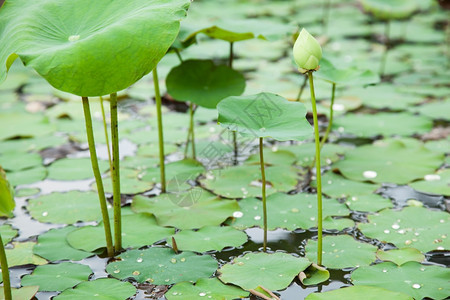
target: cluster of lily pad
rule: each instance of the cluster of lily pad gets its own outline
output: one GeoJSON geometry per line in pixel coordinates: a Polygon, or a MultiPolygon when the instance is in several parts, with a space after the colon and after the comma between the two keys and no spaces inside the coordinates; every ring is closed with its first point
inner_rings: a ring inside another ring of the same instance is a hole
{"type": "MultiPolygon", "coordinates": [[[[13,282],[12,298],[30,299],[38,292],[52,292],[56,299],[82,299],[96,294],[107,299],[127,299],[146,286],[164,286],[166,299],[232,299],[248,297],[250,293],[269,300],[292,283],[308,287],[330,282],[333,270],[350,268],[352,286],[330,292],[309,294],[306,299],[343,299],[381,296],[394,299],[444,298],[450,293],[446,284],[449,270],[426,261],[435,253],[450,249],[446,228],[450,218],[447,212],[425,208],[420,201],[407,199],[410,206],[403,208],[379,192],[387,184],[408,185],[417,190],[448,197],[448,139],[432,139],[425,143],[412,137],[424,136],[441,122],[448,122],[445,72],[419,65],[414,69],[426,75],[410,75],[404,60],[389,65],[389,59],[404,55],[414,61],[429,50],[419,46],[410,49],[397,46],[380,54],[384,84],[366,87],[381,80],[376,74],[378,59],[371,66],[361,54],[367,46],[345,36],[365,36],[368,25],[337,37],[332,36],[333,26],[325,25],[331,41],[322,41],[326,58],[322,58],[321,44],[305,30],[301,31],[293,48],[293,58],[300,71],[308,75],[311,97],[299,93],[298,80],[288,43],[297,26],[261,17],[277,13],[245,3],[238,4],[248,16],[256,13],[257,19],[225,21],[224,17],[234,15],[223,6],[218,19],[204,24],[198,22],[199,11],[211,11],[217,17],[217,4],[195,2],[179,31],[190,1],[118,1],[113,5],[103,2],[80,1],[59,6],[52,0],[33,5],[17,0],[5,2],[0,11],[0,41],[10,39],[0,53],[0,77],[10,68],[9,79],[0,87],[1,125],[8,130],[0,130],[0,163],[7,174],[0,173],[0,212],[12,222],[1,226],[2,245],[10,243],[0,260],[12,267],[31,264],[37,267],[24,273],[19,282],[13,282]],[[312,237],[291,252],[270,242],[269,236],[280,229],[295,233],[299,229],[312,231],[312,237]],[[262,228],[261,252],[246,252],[252,227],[262,228]],[[109,94],[113,146],[110,150],[103,97],[109,94]],[[175,100],[189,105],[170,103],[180,109],[189,108],[189,114],[168,111],[161,103],[164,93],[166,101],[175,100]],[[27,69],[12,63],[17,58],[37,71],[56,91],[27,69]],[[117,117],[117,99],[129,98],[147,100],[153,94],[157,104],[123,100],[117,117]],[[336,58],[348,59],[348,52],[356,55],[357,67],[349,67],[336,58]],[[328,124],[320,138],[320,115],[328,115],[328,124]],[[91,258],[102,262],[101,271],[88,265],[91,258]],[[305,115],[312,110],[314,133],[305,115]],[[103,146],[103,151],[96,151],[93,135],[103,146]],[[17,206],[14,210],[11,186],[15,187],[17,206]],[[83,111],[78,100],[66,93],[82,96],[83,111]],[[363,222],[353,216],[363,212],[363,222]],[[324,81],[313,83],[313,74],[324,81]],[[54,106],[53,96],[63,99],[54,106]],[[152,70],[152,80],[144,76],[152,70]],[[17,90],[24,101],[17,101],[17,90]],[[112,207],[106,200],[112,196],[112,207]],[[157,63],[162,79],[157,76],[157,63]]],[[[411,13],[432,8],[399,1],[360,1],[364,10],[383,20],[411,18],[411,13]]],[[[372,20],[347,1],[323,1],[326,14],[359,14],[361,24],[372,20]]],[[[299,14],[322,15],[322,6],[298,5],[299,14]]],[[[314,33],[321,33],[315,21],[303,21],[314,33]]],[[[7,272],[3,272],[5,296],[8,292],[7,272]]],[[[427,62],[438,68],[441,60],[427,62]]],[[[277,4],[286,9],[292,4],[277,4]]]]}

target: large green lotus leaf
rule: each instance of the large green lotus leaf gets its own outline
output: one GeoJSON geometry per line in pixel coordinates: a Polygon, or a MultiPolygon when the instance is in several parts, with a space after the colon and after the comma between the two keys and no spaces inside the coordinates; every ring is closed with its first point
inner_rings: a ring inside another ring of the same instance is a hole
{"type": "Polygon", "coordinates": [[[172,249],[168,248],[153,247],[142,250],[130,250],[119,255],[120,260],[107,265],[106,271],[112,276],[120,279],[133,278],[140,283],[146,282],[157,285],[168,285],[184,281],[189,281],[194,282],[201,278],[208,278],[214,273],[217,267],[217,261],[208,255],[196,255],[195,253],[186,251],[177,255],[172,249]]]}
{"type": "Polygon", "coordinates": [[[450,288],[448,284],[450,273],[449,269],[436,266],[423,265],[417,262],[408,262],[400,266],[390,262],[386,262],[375,265],[356,269],[351,276],[352,282],[356,285],[362,285],[380,287],[412,296],[415,299],[421,299],[427,297],[434,299],[445,299],[450,293],[450,288]]]}
{"type": "Polygon", "coordinates": [[[33,247],[37,244],[33,242],[12,242],[14,248],[11,249],[9,248],[5,250],[9,268],[10,267],[17,266],[29,264],[39,265],[43,265],[47,263],[45,259],[33,254],[33,247]]]}
{"type": "Polygon", "coordinates": [[[450,178],[450,169],[439,170],[436,174],[428,174],[424,176],[424,180],[416,181],[409,184],[413,189],[423,192],[433,194],[439,194],[447,196],[450,196],[450,184],[449,186],[450,178]]]}
{"type": "Polygon", "coordinates": [[[338,162],[334,165],[344,176],[352,180],[361,181],[370,181],[378,183],[384,183],[388,182],[400,184],[405,184],[415,179],[419,179],[428,174],[432,174],[443,162],[443,155],[431,152],[422,145],[418,146],[408,145],[401,141],[391,140],[385,141],[381,140],[371,145],[365,145],[349,151],[345,154],[345,159],[338,162]]]}
{"type": "Polygon", "coordinates": [[[270,290],[280,290],[286,288],[299,273],[307,268],[311,263],[308,259],[301,257],[295,257],[289,254],[277,252],[278,253],[249,253],[241,257],[235,258],[231,263],[227,263],[218,270],[220,280],[225,283],[231,283],[240,287],[246,290],[255,289],[260,286],[270,290]]]}
{"type": "MultiPolygon", "coordinates": [[[[326,172],[322,177],[322,192],[327,195],[331,197],[340,198],[345,198],[351,196],[369,195],[376,191],[381,185],[361,182],[346,179],[346,178],[333,172],[326,172]]],[[[312,181],[312,186],[316,187],[316,182],[312,181]]]]}
{"type": "Polygon", "coordinates": [[[56,147],[66,143],[68,141],[67,137],[61,136],[50,135],[48,136],[40,136],[35,138],[23,139],[17,139],[2,141],[0,141],[0,153],[15,152],[21,152],[38,151],[42,150],[46,148],[56,147]]]}
{"type": "MultiPolygon", "coordinates": [[[[38,286],[28,286],[26,287],[22,287],[17,289],[15,288],[11,288],[12,298],[15,299],[28,300],[33,299],[39,288],[38,286]]],[[[0,300],[5,300],[4,295],[4,286],[0,287],[0,300]]]]}
{"type": "Polygon", "coordinates": [[[359,0],[365,10],[377,18],[385,20],[396,19],[402,19],[410,17],[418,8],[416,1],[404,0],[359,0]]]}
{"type": "Polygon", "coordinates": [[[60,224],[73,224],[79,221],[95,221],[101,219],[101,214],[99,206],[98,194],[91,192],[69,191],[64,193],[56,192],[31,199],[28,202],[27,209],[32,217],[40,222],[44,222],[60,224]]]}
{"type": "Polygon", "coordinates": [[[355,68],[340,69],[334,66],[332,62],[325,58],[320,59],[320,68],[314,75],[316,77],[334,84],[342,86],[343,85],[349,85],[353,86],[358,85],[365,85],[378,83],[380,79],[378,75],[369,70],[359,70],[355,68]]]}
{"type": "MultiPolygon", "coordinates": [[[[173,234],[174,230],[170,228],[166,228],[158,226],[154,217],[143,214],[122,215],[122,245],[124,248],[137,247],[141,247],[146,245],[150,245],[173,234]]],[[[98,226],[86,226],[75,230],[67,234],[67,243],[74,248],[85,251],[92,252],[98,249],[106,246],[105,233],[103,223],[102,221],[98,226]]],[[[114,222],[110,222],[112,231],[114,227],[114,222]]]]}
{"type": "Polygon", "coordinates": [[[315,285],[319,284],[326,281],[330,278],[330,274],[328,270],[326,268],[316,265],[318,264],[313,263],[305,270],[299,274],[299,278],[302,284],[306,286],[315,285]]]}
{"type": "Polygon", "coordinates": [[[0,226],[0,233],[3,243],[3,245],[5,245],[10,242],[13,238],[17,236],[18,230],[11,227],[12,226],[8,224],[4,224],[0,226]]]}
{"type": "MultiPolygon", "coordinates": [[[[352,236],[346,235],[339,235],[337,236],[325,236],[323,239],[323,263],[327,268],[338,269],[365,266],[369,265],[376,260],[376,254],[377,247],[369,244],[356,241],[352,236]]],[[[309,240],[306,246],[306,257],[313,261],[317,261],[317,248],[318,242],[315,240],[309,240]]]]}
{"type": "Polygon", "coordinates": [[[355,286],[346,287],[330,291],[318,293],[313,293],[308,295],[304,300],[341,300],[356,299],[375,300],[384,299],[407,300],[414,300],[413,298],[404,293],[394,292],[380,287],[376,287],[359,285],[355,286]]]}
{"type": "Polygon", "coordinates": [[[419,113],[420,114],[428,117],[434,119],[449,121],[450,121],[450,117],[449,116],[448,111],[450,111],[450,99],[449,99],[442,101],[438,101],[425,104],[418,106],[412,107],[411,106],[410,111],[419,113]]]}
{"type": "Polygon", "coordinates": [[[132,296],[136,293],[136,289],[131,283],[119,281],[111,278],[102,278],[91,281],[83,282],[78,285],[72,289],[67,289],[53,299],[62,300],[83,300],[88,299],[95,296],[95,299],[104,300],[120,300],[127,299],[132,296]]]}
{"type": "Polygon", "coordinates": [[[13,216],[12,212],[14,209],[15,205],[14,196],[14,192],[13,188],[7,179],[4,170],[3,171],[1,164],[0,167],[0,216],[3,217],[11,217],[13,216]]]}
{"type": "MultiPolygon", "coordinates": [[[[200,179],[201,185],[219,195],[224,197],[231,198],[261,197],[261,180],[260,167],[257,165],[244,165],[242,166],[237,166],[224,169],[218,169],[210,171],[205,178],[200,179]]],[[[289,166],[274,166],[265,168],[266,178],[266,190],[267,196],[278,191],[287,192],[294,189],[297,183],[297,170],[289,166]]]]}
{"type": "Polygon", "coordinates": [[[15,186],[34,183],[39,181],[44,180],[47,175],[47,171],[45,167],[43,166],[40,166],[33,168],[19,171],[15,172],[8,172],[7,174],[9,182],[10,180],[11,185],[15,186]]]}
{"type": "MultiPolygon", "coordinates": [[[[183,230],[172,236],[175,239],[178,249],[183,251],[185,250],[199,252],[204,252],[212,250],[220,251],[226,247],[236,247],[240,246],[246,242],[248,238],[246,234],[243,232],[227,226],[223,227],[207,226],[202,228],[197,231],[183,230]]],[[[167,239],[168,243],[172,245],[171,237],[167,239]]]]}
{"type": "Polygon", "coordinates": [[[296,102],[291,102],[284,98],[275,94],[269,93],[258,93],[260,94],[238,97],[234,96],[228,97],[221,101],[217,106],[219,114],[218,121],[222,126],[227,128],[232,131],[236,131],[244,136],[256,138],[260,138],[269,137],[280,141],[295,140],[301,141],[312,137],[312,127],[306,119],[306,109],[302,103],[296,102]]]}
{"type": "Polygon", "coordinates": [[[71,226],[66,227],[57,229],[52,229],[45,233],[40,235],[36,244],[33,249],[34,253],[50,261],[65,260],[80,260],[92,255],[92,253],[87,252],[76,249],[70,246],[67,241],[66,238],[67,235],[78,228],[71,226]]]}
{"type": "Polygon", "coordinates": [[[0,41],[4,46],[0,54],[0,82],[5,79],[7,70],[15,58],[19,57],[25,64],[32,67],[52,85],[57,89],[81,96],[98,96],[113,93],[128,87],[153,69],[169,48],[178,33],[180,20],[185,16],[190,2],[186,0],[148,1],[137,0],[127,1],[112,1],[103,0],[97,1],[83,0],[75,2],[67,1],[63,4],[55,0],[48,0],[31,5],[25,0],[15,0],[3,5],[0,11],[1,26],[0,41]]]}
{"type": "Polygon", "coordinates": [[[400,211],[388,209],[384,210],[377,214],[368,216],[369,223],[362,223],[358,224],[358,228],[368,237],[395,244],[398,248],[408,246],[416,248],[422,252],[426,252],[438,249],[442,250],[446,249],[450,249],[450,240],[448,237],[448,225],[450,221],[450,214],[442,211],[435,211],[420,207],[407,207],[400,211]]]}
{"type": "MultiPolygon", "coordinates": [[[[48,174],[47,178],[55,180],[80,180],[92,178],[94,177],[90,158],[64,158],[54,162],[47,168],[48,174]]],[[[109,165],[108,161],[102,160],[98,161],[101,174],[102,173],[109,169],[109,165]]]]}
{"type": "Polygon", "coordinates": [[[22,278],[21,283],[24,286],[39,285],[39,291],[61,291],[74,286],[83,281],[87,281],[92,271],[90,267],[85,265],[67,262],[56,264],[52,264],[36,267],[32,274],[26,275],[22,278]]]}
{"type": "Polygon", "coordinates": [[[450,136],[446,138],[448,139],[432,140],[428,141],[424,144],[426,148],[434,152],[445,154],[448,153],[450,154],[450,136]]]}
{"type": "MultiPolygon", "coordinates": [[[[0,130],[0,140],[12,138],[17,137],[38,137],[50,135],[56,130],[53,125],[49,123],[48,119],[39,114],[15,113],[5,113],[1,112],[0,115],[0,128],[3,130],[0,130]]],[[[0,68],[4,68],[4,64],[0,63],[0,68]]],[[[0,79],[2,76],[4,72],[0,72],[0,79]]],[[[3,9],[4,5],[0,10],[0,13],[3,9]]]]}
{"type": "Polygon", "coordinates": [[[18,171],[24,169],[32,168],[33,167],[42,165],[42,159],[40,155],[36,153],[29,153],[25,154],[21,152],[15,150],[14,152],[4,153],[0,156],[0,163],[4,170],[13,171],[18,171]]]}
{"type": "Polygon", "coordinates": [[[427,117],[419,116],[408,113],[379,113],[375,114],[352,114],[343,116],[335,119],[333,123],[333,128],[345,133],[367,138],[374,137],[378,135],[389,136],[395,135],[406,136],[410,136],[414,134],[423,134],[429,132],[433,126],[432,120],[427,117]]]}
{"type": "Polygon", "coordinates": [[[142,212],[154,214],[159,225],[164,226],[172,226],[181,229],[189,229],[200,228],[206,226],[215,226],[220,224],[233,215],[233,212],[239,210],[239,206],[235,200],[223,200],[212,194],[201,189],[195,189],[184,193],[176,194],[165,193],[155,197],[149,198],[142,196],[133,197],[132,208],[135,212],[142,212]]]}
{"type": "MultiPolygon", "coordinates": [[[[271,149],[264,148],[263,152],[265,165],[270,165],[268,166],[277,165],[291,165],[296,162],[297,158],[295,154],[287,150],[279,150],[275,147],[271,149]]],[[[245,162],[245,164],[260,164],[260,158],[259,154],[252,154],[245,162]]]]}
{"type": "Polygon", "coordinates": [[[175,100],[191,102],[203,107],[210,108],[215,108],[221,100],[229,96],[239,96],[244,92],[245,86],[245,78],[238,72],[225,65],[215,65],[212,60],[188,60],[183,62],[178,66],[174,67],[168,75],[166,79],[166,83],[168,92],[175,100]]]}
{"type": "MultiPolygon", "coordinates": [[[[282,193],[277,193],[267,197],[267,210],[270,212],[268,218],[268,226],[269,230],[274,230],[277,228],[282,228],[290,230],[294,230],[300,228],[307,229],[317,226],[317,199],[316,195],[303,193],[301,194],[290,195],[282,193]]],[[[255,198],[247,198],[239,201],[240,210],[233,214],[234,219],[229,222],[234,227],[238,229],[244,229],[255,226],[263,227],[262,208],[262,201],[255,198]]],[[[349,215],[348,209],[342,204],[333,199],[325,198],[324,205],[323,217],[332,216],[345,216],[349,215]]],[[[347,227],[351,227],[355,224],[347,219],[337,219],[345,223],[325,223],[324,227],[328,229],[337,229],[341,230],[347,227]],[[338,228],[334,227],[338,224],[338,228]]]]}
{"type": "MultiPolygon", "coordinates": [[[[304,167],[309,167],[312,163],[315,156],[315,143],[304,143],[294,146],[280,146],[279,149],[288,150],[296,155],[298,160],[297,164],[304,167]]],[[[352,148],[334,144],[324,144],[324,145],[321,151],[321,165],[329,165],[339,160],[341,155],[352,148]]]]}
{"type": "Polygon", "coordinates": [[[178,300],[176,299],[184,300],[203,299],[207,296],[207,299],[218,300],[228,300],[239,299],[244,298],[249,296],[249,292],[243,290],[238,287],[231,285],[226,285],[216,278],[201,278],[194,284],[187,282],[181,282],[173,286],[164,296],[169,300],[178,300]]]}
{"type": "MultiPolygon", "coordinates": [[[[142,193],[146,191],[150,190],[155,186],[155,182],[141,180],[144,171],[140,170],[135,170],[127,168],[121,167],[120,172],[121,194],[135,194],[142,193]]],[[[105,192],[113,194],[113,189],[112,182],[110,176],[108,176],[103,180],[104,188],[105,192]]],[[[96,182],[93,182],[91,186],[93,190],[97,190],[96,182]]]]}
{"type": "Polygon", "coordinates": [[[379,211],[386,208],[391,208],[394,206],[390,199],[381,196],[377,194],[369,194],[365,195],[360,195],[348,197],[345,203],[346,203],[349,208],[354,211],[370,212],[374,212],[379,211]]]}
{"type": "Polygon", "coordinates": [[[399,266],[400,266],[407,262],[411,261],[422,262],[425,260],[425,256],[418,250],[414,248],[402,248],[400,249],[394,249],[386,251],[381,250],[377,250],[376,256],[381,260],[385,261],[389,261],[393,262],[399,266]]]}

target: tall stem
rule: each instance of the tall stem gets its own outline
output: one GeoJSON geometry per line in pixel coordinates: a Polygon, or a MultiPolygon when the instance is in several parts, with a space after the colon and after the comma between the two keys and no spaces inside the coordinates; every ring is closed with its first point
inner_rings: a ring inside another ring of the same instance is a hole
{"type": "Polygon", "coordinates": [[[192,157],[195,161],[196,157],[195,138],[194,125],[194,117],[195,109],[193,103],[190,103],[190,131],[192,151],[192,157]]]}
{"type": "Polygon", "coordinates": [[[302,95],[305,88],[308,80],[308,76],[304,76],[304,80],[301,86],[298,94],[296,99],[297,103],[299,100],[300,102],[301,96],[302,95]]]}
{"type": "Polygon", "coordinates": [[[318,118],[317,113],[315,96],[313,78],[313,74],[311,70],[308,73],[311,96],[311,100],[313,113],[314,126],[315,140],[315,146],[316,154],[315,152],[316,168],[317,194],[318,220],[318,251],[317,255],[318,261],[318,265],[322,265],[322,191],[320,157],[320,143],[318,123],[318,118]]]}
{"type": "Polygon", "coordinates": [[[382,55],[381,63],[379,72],[380,76],[383,76],[385,71],[385,69],[388,53],[389,48],[390,44],[390,22],[388,19],[385,24],[385,47],[384,51],[382,55]]]}
{"type": "Polygon", "coordinates": [[[160,165],[161,187],[161,192],[164,193],[166,192],[165,163],[164,144],[163,130],[162,117],[162,112],[161,110],[162,104],[159,86],[159,81],[157,71],[157,67],[155,67],[152,72],[153,76],[153,80],[155,92],[155,96],[157,112],[158,133],[159,141],[159,153],[160,165]]]}
{"type": "MultiPolygon", "coordinates": [[[[237,165],[238,161],[238,151],[237,134],[234,130],[232,133],[233,143],[234,153],[234,157],[233,164],[236,165],[237,165]]],[[[233,48],[234,43],[230,41],[228,66],[231,68],[233,67],[233,59],[234,55],[233,48]]]]}
{"type": "Polygon", "coordinates": [[[229,52],[229,56],[228,65],[231,69],[233,65],[233,55],[234,57],[233,48],[234,43],[232,42],[230,42],[229,52]]]}
{"type": "Polygon", "coordinates": [[[113,166],[112,170],[113,186],[113,196],[114,218],[114,233],[115,241],[114,248],[117,254],[122,248],[121,220],[121,203],[120,180],[120,168],[119,145],[118,127],[117,106],[117,94],[113,92],[110,96],[110,103],[111,125],[112,147],[112,156],[113,166]]]}
{"type": "Polygon", "coordinates": [[[333,119],[334,112],[333,107],[335,99],[335,94],[336,84],[334,83],[333,82],[332,87],[331,101],[330,108],[329,120],[328,125],[326,131],[321,141],[320,145],[320,149],[322,149],[323,145],[325,144],[327,140],[332,127],[333,119]]]}
{"type": "Polygon", "coordinates": [[[10,278],[7,260],[5,251],[1,235],[0,236],[0,263],[2,275],[4,292],[4,296],[5,300],[12,300],[11,287],[10,282],[10,278]]]}
{"type": "Polygon", "coordinates": [[[261,136],[259,140],[260,161],[261,170],[262,184],[262,192],[263,212],[263,224],[264,230],[263,247],[263,251],[266,252],[267,244],[267,217],[266,196],[266,183],[265,170],[265,166],[263,152],[263,139],[261,136]]]}
{"type": "Polygon", "coordinates": [[[110,146],[108,133],[107,128],[106,116],[105,114],[103,97],[100,96],[100,102],[102,114],[103,124],[104,128],[105,138],[107,149],[108,158],[111,172],[112,172],[113,167],[112,163],[112,159],[110,146]]]}
{"type": "Polygon", "coordinates": [[[92,167],[94,175],[96,182],[100,205],[102,214],[102,218],[104,225],[105,236],[108,256],[113,257],[114,253],[111,231],[110,222],[107,209],[107,205],[104,190],[103,184],[99,168],[95,145],[89,102],[88,97],[82,97],[83,106],[85,119],[87,136],[89,148],[92,167]]]}

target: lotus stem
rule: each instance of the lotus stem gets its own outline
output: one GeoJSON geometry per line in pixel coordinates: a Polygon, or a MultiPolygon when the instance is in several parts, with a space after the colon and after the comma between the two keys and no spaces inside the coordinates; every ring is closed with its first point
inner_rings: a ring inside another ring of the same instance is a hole
{"type": "Polygon", "coordinates": [[[317,193],[318,220],[318,251],[317,253],[318,265],[322,265],[322,190],[321,175],[320,146],[319,129],[318,124],[318,120],[314,88],[313,77],[313,71],[308,71],[309,82],[311,95],[311,101],[312,105],[314,126],[315,142],[316,154],[315,152],[316,171],[317,193]]]}
{"type": "Polygon", "coordinates": [[[261,169],[262,187],[262,191],[263,213],[263,224],[264,230],[263,247],[263,251],[266,252],[267,246],[267,217],[266,196],[266,183],[265,170],[265,166],[263,152],[263,139],[261,136],[259,140],[260,163],[261,169]]]}
{"type": "Polygon", "coordinates": [[[104,97],[100,96],[100,102],[102,114],[103,124],[104,128],[105,138],[107,149],[108,158],[111,172],[113,168],[112,163],[112,159],[110,146],[108,133],[107,126],[106,117],[104,107],[104,103],[103,98],[104,97]]]}
{"type": "Polygon", "coordinates": [[[383,76],[385,71],[385,68],[387,60],[388,52],[390,44],[390,22],[388,19],[385,24],[385,47],[384,52],[383,52],[381,61],[380,68],[379,72],[380,76],[383,76]]]}
{"type": "Polygon", "coordinates": [[[110,222],[107,208],[107,204],[105,196],[103,184],[99,168],[95,145],[91,116],[90,110],[89,101],[87,97],[82,97],[83,106],[85,119],[87,136],[89,148],[92,167],[94,175],[96,182],[103,222],[104,226],[105,236],[106,241],[107,253],[109,257],[114,257],[114,252],[111,231],[110,222]]]}
{"type": "Polygon", "coordinates": [[[333,121],[333,117],[334,113],[333,107],[335,99],[335,94],[336,84],[334,83],[333,82],[332,87],[331,101],[330,108],[329,120],[328,125],[326,131],[323,137],[322,138],[320,145],[320,151],[326,142],[331,131],[333,121]]]}
{"type": "Polygon", "coordinates": [[[301,98],[301,94],[302,95],[305,88],[308,80],[308,76],[304,76],[304,80],[300,88],[299,92],[297,96],[296,101],[299,102],[301,98]]]}
{"type": "Polygon", "coordinates": [[[5,300],[12,300],[11,287],[10,282],[10,278],[7,260],[5,251],[1,235],[0,236],[0,263],[2,275],[4,292],[4,296],[5,300]]]}
{"type": "MultiPolygon", "coordinates": [[[[236,165],[237,165],[238,161],[238,151],[237,134],[234,130],[232,133],[233,141],[234,155],[233,164],[236,165]]],[[[234,52],[233,47],[234,43],[230,41],[228,66],[231,68],[233,67],[233,62],[234,52]]]]}
{"type": "Polygon", "coordinates": [[[190,133],[191,139],[192,153],[192,157],[195,161],[196,157],[195,138],[194,125],[194,118],[195,108],[193,104],[194,103],[190,103],[190,127],[191,135],[190,133]]]}
{"type": "Polygon", "coordinates": [[[120,180],[120,168],[119,145],[118,127],[117,106],[117,94],[113,92],[110,96],[110,103],[111,125],[112,147],[112,156],[113,166],[112,170],[113,188],[113,196],[114,218],[114,235],[115,241],[114,248],[116,253],[122,249],[121,219],[121,203],[120,180]]]}
{"type": "Polygon", "coordinates": [[[164,193],[166,192],[165,163],[164,144],[163,130],[162,117],[162,112],[161,110],[162,104],[160,92],[158,75],[157,71],[157,67],[155,67],[152,72],[153,76],[153,80],[155,92],[155,97],[157,112],[158,133],[159,141],[159,152],[160,166],[161,188],[161,192],[164,193]]]}

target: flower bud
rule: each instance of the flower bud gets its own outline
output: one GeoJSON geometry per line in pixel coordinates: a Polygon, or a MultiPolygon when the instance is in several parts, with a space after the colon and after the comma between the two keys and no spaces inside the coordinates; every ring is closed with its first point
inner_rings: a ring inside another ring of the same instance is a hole
{"type": "Polygon", "coordinates": [[[294,45],[293,49],[293,53],[294,59],[299,68],[299,72],[305,73],[311,70],[318,70],[319,62],[322,56],[322,50],[320,45],[316,39],[305,29],[303,28],[300,33],[294,45]]]}

